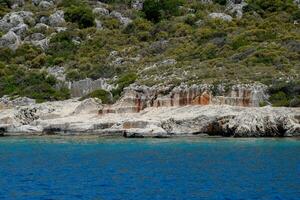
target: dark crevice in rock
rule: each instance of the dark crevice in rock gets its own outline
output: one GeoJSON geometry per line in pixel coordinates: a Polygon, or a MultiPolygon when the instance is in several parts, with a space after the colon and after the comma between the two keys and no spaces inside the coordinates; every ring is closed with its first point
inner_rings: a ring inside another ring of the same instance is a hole
{"type": "Polygon", "coordinates": [[[144,136],[138,133],[135,133],[129,134],[125,132],[123,135],[125,138],[144,138],[144,136]]]}
{"type": "Polygon", "coordinates": [[[63,131],[59,128],[45,128],[44,127],[43,134],[48,135],[55,135],[59,132],[61,132],[63,131]]]}
{"type": "Polygon", "coordinates": [[[5,132],[7,131],[6,128],[2,127],[0,127],[0,137],[3,137],[5,132]]]}

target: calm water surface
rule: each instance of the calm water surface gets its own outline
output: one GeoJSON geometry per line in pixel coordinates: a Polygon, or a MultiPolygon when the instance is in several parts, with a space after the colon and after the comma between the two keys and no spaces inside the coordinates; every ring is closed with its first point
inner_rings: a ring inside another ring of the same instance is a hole
{"type": "Polygon", "coordinates": [[[139,140],[111,139],[29,138],[0,138],[0,199],[25,200],[75,200],[79,199],[106,200],[118,199],[133,200],[152,200],[159,199],[163,200],[222,199],[235,200],[245,199],[274,200],[300,200],[300,139],[294,139],[163,139],[143,139],[139,140]]]}

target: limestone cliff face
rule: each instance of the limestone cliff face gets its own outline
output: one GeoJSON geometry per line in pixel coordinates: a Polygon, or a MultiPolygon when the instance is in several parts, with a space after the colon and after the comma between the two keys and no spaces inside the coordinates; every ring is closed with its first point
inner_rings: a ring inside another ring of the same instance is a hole
{"type": "Polygon", "coordinates": [[[86,95],[98,89],[102,89],[104,90],[111,91],[115,86],[108,83],[106,79],[101,78],[96,80],[93,80],[89,78],[87,78],[85,79],[73,82],[69,82],[68,84],[68,88],[70,89],[72,98],[73,97],[81,97],[86,95]]]}
{"type": "Polygon", "coordinates": [[[167,107],[193,105],[227,105],[249,107],[258,107],[260,103],[268,99],[267,90],[267,86],[260,84],[254,84],[250,85],[248,84],[234,85],[227,89],[221,85],[216,86],[205,84],[188,86],[186,85],[181,85],[176,87],[172,86],[157,86],[149,87],[136,85],[134,84],[125,89],[122,98],[115,104],[111,106],[107,106],[101,113],[114,113],[135,112],[139,112],[144,109],[150,107],[167,107]]]}

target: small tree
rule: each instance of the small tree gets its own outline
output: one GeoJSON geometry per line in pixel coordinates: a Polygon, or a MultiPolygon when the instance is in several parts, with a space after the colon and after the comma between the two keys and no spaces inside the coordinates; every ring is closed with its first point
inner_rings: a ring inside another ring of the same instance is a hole
{"type": "Polygon", "coordinates": [[[145,17],[149,20],[155,22],[157,22],[164,18],[167,18],[173,15],[178,15],[179,13],[179,6],[183,4],[183,1],[181,0],[147,0],[144,2],[143,11],[145,13],[145,17]]]}
{"type": "Polygon", "coordinates": [[[65,14],[66,20],[78,24],[79,28],[84,28],[91,27],[95,25],[94,18],[94,16],[91,9],[87,7],[83,6],[74,6],[74,5],[68,8],[67,7],[65,14]]]}

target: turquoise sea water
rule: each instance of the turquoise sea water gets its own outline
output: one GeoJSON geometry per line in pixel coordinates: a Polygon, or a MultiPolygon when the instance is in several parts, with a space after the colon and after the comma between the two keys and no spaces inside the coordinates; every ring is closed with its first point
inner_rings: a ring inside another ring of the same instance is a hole
{"type": "Polygon", "coordinates": [[[118,199],[133,200],[152,200],[159,199],[163,200],[222,199],[232,200],[249,199],[270,200],[274,199],[295,200],[300,199],[300,140],[294,139],[161,139],[114,139],[28,138],[0,138],[0,199],[25,200],[75,200],[79,199],[106,200],[118,199]]]}

